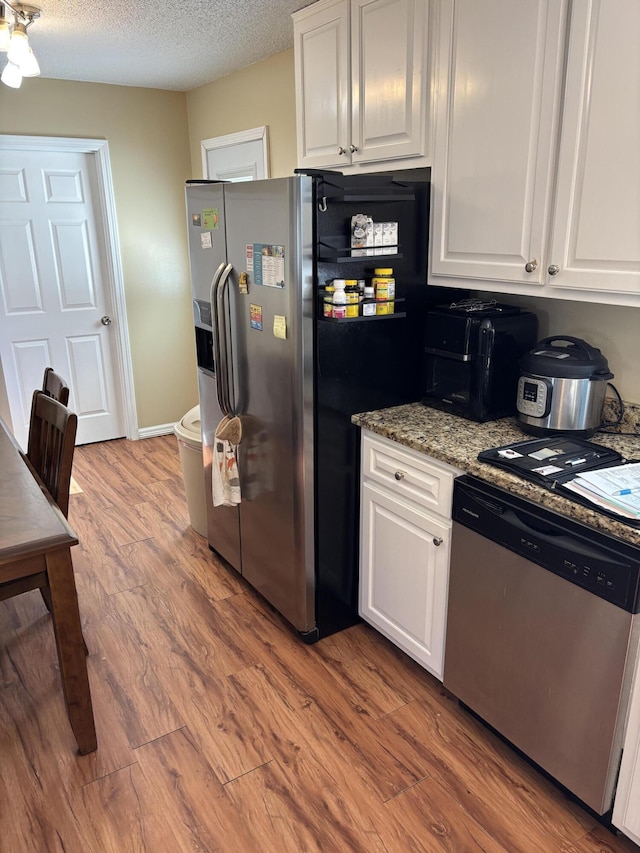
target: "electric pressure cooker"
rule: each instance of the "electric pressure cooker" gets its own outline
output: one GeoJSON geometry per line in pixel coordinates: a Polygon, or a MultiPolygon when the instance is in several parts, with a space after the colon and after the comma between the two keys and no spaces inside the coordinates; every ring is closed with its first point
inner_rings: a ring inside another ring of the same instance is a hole
{"type": "Polygon", "coordinates": [[[586,438],[591,437],[602,424],[602,416],[607,384],[613,377],[606,359],[599,350],[581,339],[569,336],[556,336],[543,339],[529,352],[524,355],[521,361],[516,403],[518,423],[525,432],[539,436],[560,433],[567,433],[586,438]]]}

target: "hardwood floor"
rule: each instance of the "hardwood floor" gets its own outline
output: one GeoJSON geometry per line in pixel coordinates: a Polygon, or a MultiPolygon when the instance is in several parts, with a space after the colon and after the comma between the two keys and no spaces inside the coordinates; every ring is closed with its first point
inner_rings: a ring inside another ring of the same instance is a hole
{"type": "Polygon", "coordinates": [[[407,851],[561,851],[567,853],[639,850],[633,844],[613,835],[444,694],[438,682],[363,623],[309,647],[300,642],[279,616],[230,569],[217,560],[189,525],[175,437],[169,436],[135,442],[119,441],[77,448],[73,474],[82,492],[71,496],[69,518],[82,543],[73,552],[99,743],[97,753],[78,756],[65,713],[50,619],[37,590],[0,604],[0,852],[5,853],[211,851],[341,851],[400,853],[407,851]]]}

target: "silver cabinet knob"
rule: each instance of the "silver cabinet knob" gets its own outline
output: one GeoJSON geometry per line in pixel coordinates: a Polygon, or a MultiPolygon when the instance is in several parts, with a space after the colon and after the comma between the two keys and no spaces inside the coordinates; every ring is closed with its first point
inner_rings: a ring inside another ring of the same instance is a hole
{"type": "Polygon", "coordinates": [[[528,274],[534,272],[537,267],[537,261],[538,260],[534,259],[533,260],[526,263],[525,266],[525,270],[528,274]]]}
{"type": "Polygon", "coordinates": [[[346,153],[346,149],[341,146],[339,146],[337,150],[338,155],[343,155],[346,153]]]}
{"type": "Polygon", "coordinates": [[[559,266],[554,264],[553,264],[548,267],[548,274],[551,276],[555,276],[560,270],[559,266]]]}
{"type": "Polygon", "coordinates": [[[112,318],[106,315],[101,318],[101,322],[104,326],[108,326],[112,324],[112,318]]]}
{"type": "Polygon", "coordinates": [[[353,144],[352,143],[349,147],[350,152],[353,153],[357,152],[359,150],[358,147],[353,144]]]}
{"type": "Polygon", "coordinates": [[[439,546],[443,543],[443,539],[440,537],[434,537],[433,539],[433,543],[435,546],[439,546]]]}
{"type": "Polygon", "coordinates": [[[394,475],[396,480],[399,481],[405,478],[405,472],[401,471],[396,471],[394,475]]]}

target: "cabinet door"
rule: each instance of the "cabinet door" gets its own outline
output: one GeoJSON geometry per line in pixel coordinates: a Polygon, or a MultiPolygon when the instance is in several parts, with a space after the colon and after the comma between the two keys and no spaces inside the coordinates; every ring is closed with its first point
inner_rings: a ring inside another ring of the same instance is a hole
{"type": "Polygon", "coordinates": [[[450,527],[432,518],[400,500],[391,493],[365,481],[362,486],[362,510],[359,612],[363,618],[437,677],[442,680],[450,539],[450,527]]]}
{"type": "Polygon", "coordinates": [[[569,37],[566,90],[563,112],[554,222],[548,262],[560,268],[557,274],[549,277],[549,285],[565,288],[640,294],[640,49],[640,3],[636,0],[583,0],[573,4],[569,37]]]}
{"type": "Polygon", "coordinates": [[[437,276],[456,276],[474,279],[542,284],[544,280],[542,252],[549,226],[553,150],[557,131],[567,0],[442,0],[437,81],[437,114],[432,189],[431,273],[437,276]]]}
{"type": "Polygon", "coordinates": [[[353,163],[423,155],[425,151],[427,124],[427,28],[428,0],[352,0],[351,13],[352,123],[350,143],[353,163]]]}
{"type": "Polygon", "coordinates": [[[347,0],[317,4],[321,8],[309,7],[294,17],[294,30],[298,166],[323,167],[343,166],[350,162],[350,114],[351,108],[349,62],[349,8],[347,0]]]}
{"type": "Polygon", "coordinates": [[[636,663],[636,670],[627,725],[627,729],[623,746],[623,754],[614,805],[612,822],[617,827],[637,844],[640,844],[640,687],[640,659],[636,663]]]}

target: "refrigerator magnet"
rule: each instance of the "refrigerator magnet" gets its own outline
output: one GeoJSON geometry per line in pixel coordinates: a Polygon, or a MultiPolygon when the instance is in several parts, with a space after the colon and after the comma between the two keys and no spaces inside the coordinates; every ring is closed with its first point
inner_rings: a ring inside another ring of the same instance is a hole
{"type": "Polygon", "coordinates": [[[262,331],[263,329],[263,321],[262,306],[255,304],[250,303],[250,324],[251,328],[262,331]]]}
{"type": "Polygon", "coordinates": [[[281,315],[274,315],[273,333],[275,337],[281,339],[286,340],[287,335],[286,324],[286,317],[281,315]]]}
{"type": "Polygon", "coordinates": [[[212,240],[211,233],[208,231],[200,233],[201,244],[201,248],[204,249],[212,248],[212,240]]]}
{"type": "Polygon", "coordinates": [[[215,230],[219,228],[219,212],[218,208],[212,208],[202,210],[202,223],[204,228],[215,230]]]}

